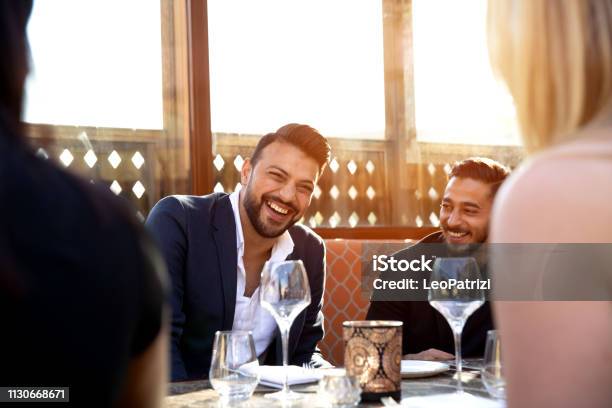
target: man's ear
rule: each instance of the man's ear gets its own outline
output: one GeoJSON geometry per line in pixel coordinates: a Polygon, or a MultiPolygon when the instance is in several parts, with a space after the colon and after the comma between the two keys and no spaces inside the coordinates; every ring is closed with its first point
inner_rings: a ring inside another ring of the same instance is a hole
{"type": "Polygon", "coordinates": [[[251,175],[253,168],[250,157],[249,159],[248,157],[244,162],[241,171],[241,182],[242,186],[246,186],[251,175]]]}

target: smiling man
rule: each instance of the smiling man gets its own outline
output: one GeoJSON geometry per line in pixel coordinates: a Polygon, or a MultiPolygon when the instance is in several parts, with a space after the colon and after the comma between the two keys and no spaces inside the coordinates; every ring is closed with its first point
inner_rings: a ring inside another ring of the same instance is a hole
{"type": "Polygon", "coordinates": [[[147,220],[148,227],[161,244],[172,280],[172,381],[207,377],[210,365],[214,335],[217,330],[243,330],[252,332],[259,361],[268,364],[282,364],[282,351],[279,332],[273,318],[259,303],[260,273],[266,261],[303,260],[307,273],[311,291],[311,303],[295,320],[291,328],[289,340],[289,363],[299,365],[306,363],[316,366],[326,365],[315,345],[323,336],[321,305],[325,273],[325,251],[322,239],[304,225],[297,224],[309,206],[315,186],[328,162],[331,149],[325,138],[314,129],[306,125],[288,124],[260,139],[251,158],[246,160],[241,171],[242,190],[230,194],[216,193],[205,196],[172,196],[162,199],[152,210],[147,220]]]}
{"type": "MultiPolygon", "coordinates": [[[[417,259],[425,254],[430,257],[475,256],[479,261],[482,275],[487,276],[486,258],[480,250],[480,244],[487,242],[490,217],[494,198],[498,189],[510,172],[508,168],[493,160],[486,158],[471,158],[454,164],[449,175],[449,180],[442,199],[439,218],[441,230],[427,236],[414,245],[393,255],[396,260],[404,259],[408,260],[417,259]]],[[[401,301],[383,300],[383,293],[374,293],[373,299],[380,299],[371,302],[367,316],[368,320],[403,320],[403,351],[405,358],[425,360],[444,360],[453,358],[454,346],[453,334],[444,317],[425,301],[401,301]]],[[[463,331],[462,342],[462,356],[467,357],[483,356],[487,331],[493,328],[490,306],[487,301],[481,308],[477,309],[467,321],[463,331]]]]}

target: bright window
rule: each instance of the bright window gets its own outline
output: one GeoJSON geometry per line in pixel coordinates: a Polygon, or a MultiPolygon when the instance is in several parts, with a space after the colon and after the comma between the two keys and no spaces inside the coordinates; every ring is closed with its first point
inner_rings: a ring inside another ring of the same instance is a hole
{"type": "Polygon", "coordinates": [[[384,79],[381,1],[367,0],[208,0],[212,132],[265,134],[286,123],[293,122],[308,123],[327,136],[383,139],[385,134],[384,79]]]}
{"type": "Polygon", "coordinates": [[[416,123],[418,140],[431,142],[494,145],[517,145],[519,141],[514,109],[510,96],[494,78],[488,60],[486,36],[486,0],[459,1],[455,0],[413,0],[413,33],[416,123]]]}
{"type": "Polygon", "coordinates": [[[159,0],[53,0],[35,2],[28,28],[33,64],[26,88],[25,121],[32,123],[41,123],[57,125],[73,125],[136,129],[163,129],[162,70],[160,4],[159,0]]]}

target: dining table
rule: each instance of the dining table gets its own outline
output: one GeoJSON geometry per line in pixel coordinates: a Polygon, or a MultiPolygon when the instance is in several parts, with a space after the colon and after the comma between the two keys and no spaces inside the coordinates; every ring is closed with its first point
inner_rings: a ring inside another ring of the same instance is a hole
{"type": "MultiPolygon", "coordinates": [[[[197,407],[222,407],[217,393],[211,386],[208,380],[196,380],[194,381],[174,382],[169,384],[168,391],[165,401],[167,408],[197,407]]],[[[456,393],[458,389],[458,384],[456,372],[452,366],[449,370],[433,376],[422,378],[404,378],[401,382],[401,395],[402,401],[410,401],[410,398],[456,393]]],[[[291,390],[305,394],[303,398],[288,404],[265,398],[265,394],[278,390],[266,386],[258,385],[252,397],[241,404],[235,406],[259,408],[286,407],[326,407],[317,397],[318,383],[291,386],[291,390]]],[[[472,359],[467,362],[468,367],[464,367],[461,377],[461,384],[462,392],[478,397],[493,401],[482,383],[478,366],[482,364],[482,360],[472,359]]],[[[361,407],[383,406],[383,402],[362,402],[357,405],[361,407]]],[[[385,400],[386,405],[394,405],[393,401],[385,400]]]]}

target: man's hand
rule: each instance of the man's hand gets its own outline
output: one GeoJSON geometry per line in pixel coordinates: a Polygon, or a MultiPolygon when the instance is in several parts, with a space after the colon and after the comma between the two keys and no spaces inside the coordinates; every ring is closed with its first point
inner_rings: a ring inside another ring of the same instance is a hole
{"type": "Polygon", "coordinates": [[[403,356],[404,359],[415,360],[426,360],[430,361],[445,360],[453,359],[455,355],[433,348],[414,354],[407,354],[403,356]]]}

